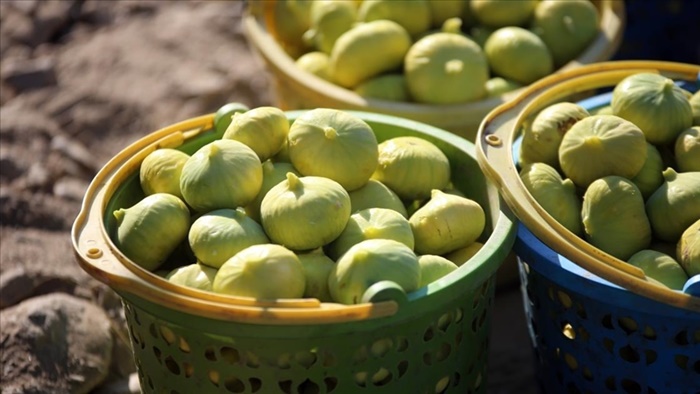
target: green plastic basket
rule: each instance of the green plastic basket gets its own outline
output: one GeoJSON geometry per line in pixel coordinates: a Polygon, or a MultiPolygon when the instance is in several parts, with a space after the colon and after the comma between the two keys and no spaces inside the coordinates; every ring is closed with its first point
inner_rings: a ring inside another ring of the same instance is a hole
{"type": "MultiPolygon", "coordinates": [[[[468,197],[480,203],[487,214],[487,228],[481,240],[485,245],[468,263],[437,281],[417,291],[406,294],[392,282],[380,282],[368,290],[365,303],[349,306],[309,299],[261,301],[247,298],[225,296],[174,285],[136,265],[117,249],[111,239],[115,226],[111,213],[114,209],[131,206],[143,196],[138,180],[138,168],[144,157],[159,147],[177,148],[190,153],[218,137],[213,130],[213,115],[194,118],[157,131],[139,140],[118,154],[98,173],[87,191],[81,211],[73,226],[72,239],[77,260],[88,273],[111,287],[122,297],[142,390],[148,393],[427,393],[485,393],[490,320],[494,297],[495,274],[509,252],[516,236],[513,216],[501,202],[496,188],[487,181],[480,169],[471,143],[445,131],[420,123],[385,115],[348,111],[366,121],[373,129],[379,141],[402,135],[420,136],[436,144],[451,160],[454,185],[468,197]]],[[[291,122],[303,111],[286,112],[291,122]]]]}

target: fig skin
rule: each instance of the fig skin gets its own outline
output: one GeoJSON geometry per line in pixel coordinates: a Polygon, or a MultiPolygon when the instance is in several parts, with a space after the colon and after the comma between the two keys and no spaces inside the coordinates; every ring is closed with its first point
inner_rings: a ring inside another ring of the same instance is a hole
{"type": "Polygon", "coordinates": [[[302,251],[315,249],[325,245],[339,236],[345,227],[350,217],[350,199],[348,194],[340,184],[328,178],[308,176],[304,177],[298,177],[292,173],[288,173],[286,179],[270,189],[261,202],[260,213],[263,227],[269,238],[273,241],[295,251],[302,251]]]}
{"type": "Polygon", "coordinates": [[[301,56],[295,61],[295,65],[301,69],[329,82],[331,79],[328,68],[330,59],[328,54],[320,51],[312,51],[301,56]]]}
{"type": "Polygon", "coordinates": [[[543,163],[534,163],[522,167],[519,175],[526,188],[537,202],[546,211],[558,222],[575,234],[581,236],[583,232],[580,215],[582,202],[577,193],[576,187],[570,179],[563,180],[560,175],[554,168],[547,164],[543,163]]]}
{"type": "Polygon", "coordinates": [[[395,22],[404,28],[410,35],[414,37],[428,30],[431,25],[431,5],[432,1],[420,0],[405,2],[399,2],[391,0],[363,0],[359,5],[357,20],[361,22],[369,22],[379,20],[389,20],[395,22]]]}
{"type": "Polygon", "coordinates": [[[628,259],[628,263],[642,269],[646,276],[673,290],[682,290],[689,277],[679,263],[672,257],[666,254],[652,250],[645,249],[638,252],[633,255],[628,259]]]}
{"type": "Polygon", "coordinates": [[[637,125],[644,134],[647,141],[655,145],[659,146],[673,143],[678,135],[686,129],[692,126],[693,119],[692,108],[684,90],[676,85],[673,80],[659,74],[649,73],[639,73],[626,77],[615,86],[611,100],[614,115],[621,117],[637,125]]]}
{"type": "Polygon", "coordinates": [[[458,249],[444,255],[444,257],[459,266],[466,264],[471,258],[479,252],[484,245],[483,243],[476,241],[469,245],[458,249]]]}
{"type": "Polygon", "coordinates": [[[435,255],[422,255],[418,257],[418,262],[420,266],[421,276],[419,287],[420,288],[428,285],[457,269],[458,267],[455,263],[441,256],[435,255]]]}
{"type": "Polygon", "coordinates": [[[165,278],[170,282],[183,286],[206,291],[212,291],[212,283],[218,269],[198,263],[193,263],[193,264],[182,266],[174,269],[167,273],[165,278]]]}
{"type": "Polygon", "coordinates": [[[359,117],[337,109],[317,108],[304,113],[298,117],[291,126],[288,136],[288,151],[291,163],[302,175],[325,177],[335,181],[344,187],[348,192],[361,187],[368,181],[378,165],[378,143],[371,127],[359,117]]]}
{"type": "Polygon", "coordinates": [[[152,152],[144,158],[139,170],[139,178],[141,187],[145,195],[149,195],[157,193],[168,193],[174,195],[179,198],[183,199],[180,187],[180,177],[184,164],[190,156],[183,152],[175,149],[161,148],[152,152]]]}
{"type": "Polygon", "coordinates": [[[136,264],[149,271],[156,271],[186,237],[190,224],[190,211],[183,201],[173,195],[165,193],[158,193],[147,196],[131,207],[118,209],[112,213],[117,221],[117,229],[115,243],[118,249],[136,264]]]}
{"type": "Polygon", "coordinates": [[[414,247],[414,237],[413,232],[408,220],[396,211],[390,209],[378,208],[369,208],[352,214],[343,231],[337,238],[324,247],[324,250],[329,257],[334,260],[339,259],[351,246],[368,239],[391,239],[406,244],[412,251],[414,247]]]}
{"type": "Polygon", "coordinates": [[[465,5],[470,8],[473,17],[483,25],[496,28],[508,26],[516,26],[524,24],[530,19],[538,3],[538,0],[522,0],[518,1],[504,0],[471,0],[465,5]]]}
{"type": "Polygon", "coordinates": [[[258,193],[262,184],[262,165],[257,155],[252,149],[240,141],[228,140],[215,140],[196,151],[187,161],[183,167],[180,179],[180,187],[186,203],[198,212],[208,212],[216,209],[227,208],[235,209],[246,205],[252,201],[258,193]]]}
{"type": "Polygon", "coordinates": [[[260,299],[270,299],[301,298],[305,289],[305,275],[300,261],[295,253],[280,245],[274,244],[258,244],[244,249],[225,262],[219,269],[214,279],[213,286],[213,291],[222,294],[260,299]]]}
{"type": "Polygon", "coordinates": [[[380,181],[392,190],[404,201],[420,200],[429,198],[433,189],[444,189],[449,185],[451,172],[449,159],[436,145],[422,138],[409,136],[401,136],[389,139],[380,143],[378,147],[379,152],[378,165],[371,178],[380,181]]]}
{"type": "Polygon", "coordinates": [[[688,172],[678,173],[670,167],[663,171],[664,183],[646,200],[646,209],[655,237],[666,242],[676,243],[686,228],[700,218],[700,172],[688,172]]]}
{"type": "Polygon", "coordinates": [[[676,253],[679,263],[690,277],[691,276],[700,275],[700,219],[698,219],[684,231],[677,245],[676,253]]]}
{"type": "Polygon", "coordinates": [[[270,189],[281,182],[287,179],[287,173],[291,172],[297,176],[301,176],[301,174],[295,169],[291,163],[285,162],[275,162],[267,159],[262,165],[263,173],[263,181],[260,190],[252,202],[248,204],[244,207],[246,214],[256,222],[261,223],[260,212],[260,206],[263,199],[270,189]]]}
{"type": "Polygon", "coordinates": [[[351,201],[351,212],[354,213],[369,208],[384,208],[394,210],[402,215],[403,217],[408,218],[408,214],[404,205],[400,198],[388,187],[379,181],[371,179],[362,187],[349,192],[349,196],[351,201]]]}
{"type": "Polygon", "coordinates": [[[328,278],[335,264],[329,257],[321,252],[308,252],[310,253],[297,254],[304,270],[306,281],[303,297],[308,298],[315,298],[322,302],[332,302],[328,286],[328,278]]]}
{"type": "Polygon", "coordinates": [[[640,189],[645,200],[649,198],[661,185],[664,182],[663,173],[665,166],[663,159],[658,149],[653,144],[647,143],[647,156],[644,164],[635,177],[631,178],[632,182],[640,189]]]}
{"type": "Polygon", "coordinates": [[[434,189],[428,202],[416,211],[409,219],[415,240],[415,250],[418,255],[429,254],[442,255],[463,247],[467,246],[477,240],[485,228],[485,214],[481,206],[476,202],[470,199],[450,194],[434,189]]]}
{"type": "Polygon", "coordinates": [[[524,128],[522,138],[519,161],[521,165],[539,162],[545,163],[556,169],[560,168],[558,154],[560,145],[563,137],[574,124],[590,115],[588,111],[576,103],[562,102],[548,106],[537,114],[530,125],[524,128]]]}
{"type": "Polygon", "coordinates": [[[219,209],[200,216],[193,222],[189,230],[188,237],[189,244],[198,261],[211,267],[218,268],[231,257],[240,251],[252,245],[269,243],[269,239],[260,225],[239,209],[219,209]]]}
{"type": "Polygon", "coordinates": [[[350,305],[360,303],[365,292],[370,286],[378,282],[386,280],[393,281],[407,293],[418,289],[420,282],[420,269],[418,258],[412,250],[405,245],[397,241],[384,239],[373,239],[360,242],[349,249],[337,262],[329,276],[329,289],[334,302],[350,305]]]}
{"type": "Polygon", "coordinates": [[[265,106],[255,108],[245,112],[234,114],[231,121],[222,138],[238,141],[243,143],[252,149],[258,156],[261,163],[278,153],[286,141],[289,130],[289,122],[284,112],[278,108],[274,107],[265,106]]]}
{"type": "Polygon", "coordinates": [[[218,139],[222,137],[230,124],[233,116],[237,113],[243,113],[251,109],[243,103],[235,102],[230,102],[220,107],[216,112],[214,118],[214,128],[218,139]]]}
{"type": "Polygon", "coordinates": [[[641,170],[645,162],[647,153],[647,143],[641,130],[631,122],[613,115],[592,115],[575,123],[563,137],[559,149],[559,163],[565,177],[571,179],[578,187],[585,189],[595,180],[612,175],[621,176],[631,180],[641,170]]]}
{"type": "MultiPolygon", "coordinates": [[[[342,34],[351,29],[357,18],[357,10],[355,6],[349,2],[338,0],[325,0],[323,1],[312,1],[309,11],[309,29],[302,34],[302,39],[305,44],[323,52],[330,54],[336,42],[342,34]]],[[[287,19],[290,17],[286,15],[282,19],[287,19]]]]}
{"type": "Polygon", "coordinates": [[[591,183],[584,195],[581,215],[584,228],[584,237],[591,244],[609,254],[622,260],[626,260],[635,253],[649,247],[651,240],[651,228],[645,210],[643,197],[637,186],[628,179],[618,176],[606,176],[591,183]]]}
{"type": "Polygon", "coordinates": [[[677,167],[680,172],[700,171],[700,126],[693,126],[679,134],[674,145],[674,155],[677,167]]]}

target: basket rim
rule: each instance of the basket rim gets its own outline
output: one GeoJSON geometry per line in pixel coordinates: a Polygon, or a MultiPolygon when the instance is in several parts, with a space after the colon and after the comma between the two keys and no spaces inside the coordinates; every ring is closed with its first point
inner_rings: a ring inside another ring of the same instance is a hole
{"type": "Polygon", "coordinates": [[[523,225],[550,248],[584,269],[605,280],[639,295],[680,308],[700,312],[700,297],[666,288],[652,283],[641,270],[594,247],[564,227],[546,212],[541,207],[526,190],[518,174],[513,152],[513,144],[526,117],[549,104],[577,93],[600,88],[610,88],[625,77],[638,72],[656,72],[676,80],[697,81],[700,74],[700,65],[658,61],[612,61],[583,66],[577,69],[547,77],[529,87],[515,99],[494,109],[483,120],[477,133],[477,159],[487,175],[497,184],[507,204],[513,211],[523,225]],[[494,145],[494,141],[499,141],[499,146],[494,145]]]}
{"type": "MultiPolygon", "coordinates": [[[[110,239],[104,221],[104,213],[109,202],[117,191],[121,182],[136,171],[145,156],[156,149],[178,147],[188,140],[213,133],[213,113],[180,122],[156,131],[136,141],[114,156],[97,174],[88,188],[80,212],[74,222],[71,235],[75,256],[81,267],[92,276],[116,290],[164,306],[219,320],[244,321],[248,323],[283,324],[333,323],[364,320],[393,316],[411,302],[433,302],[446,297],[446,289],[469,277],[480,283],[494,275],[515,241],[515,227],[512,213],[497,199],[497,217],[493,217],[493,230],[483,247],[457,275],[450,275],[420,290],[404,295],[405,299],[391,299],[355,305],[324,303],[314,299],[259,301],[252,298],[226,296],[175,285],[142,268],[122,254],[110,239]],[[432,293],[437,296],[427,300],[432,293]]],[[[478,168],[472,143],[446,131],[418,122],[387,115],[347,110],[367,121],[387,124],[410,129],[444,141],[473,159],[478,168]]],[[[497,190],[484,175],[484,180],[492,192],[488,195],[498,196],[497,190]]],[[[291,120],[307,110],[285,112],[291,120]]]]}

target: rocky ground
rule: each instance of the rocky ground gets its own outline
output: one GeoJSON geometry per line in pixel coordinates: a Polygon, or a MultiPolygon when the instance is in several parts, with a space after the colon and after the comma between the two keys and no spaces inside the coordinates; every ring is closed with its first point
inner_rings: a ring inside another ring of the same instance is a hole
{"type": "MultiPolygon", "coordinates": [[[[226,102],[239,101],[251,107],[272,104],[267,75],[247,44],[240,23],[245,4],[239,1],[204,1],[2,0],[0,4],[0,54],[2,59],[0,78],[0,235],[0,348],[2,393],[126,393],[139,391],[119,299],[111,290],[85,273],[75,262],[69,233],[87,187],[96,172],[116,153],[153,130],[193,116],[210,113],[226,102]]],[[[512,291],[498,295],[493,325],[498,341],[492,341],[489,386],[492,393],[535,393],[529,347],[519,293],[512,291]]]]}

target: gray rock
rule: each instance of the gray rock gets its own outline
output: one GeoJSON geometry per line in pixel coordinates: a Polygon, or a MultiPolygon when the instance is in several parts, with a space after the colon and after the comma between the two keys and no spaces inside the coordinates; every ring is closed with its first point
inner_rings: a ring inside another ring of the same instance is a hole
{"type": "Polygon", "coordinates": [[[76,201],[82,201],[89,183],[85,181],[85,180],[73,177],[64,177],[55,182],[53,188],[53,192],[55,196],[76,201]]]}
{"type": "Polygon", "coordinates": [[[55,293],[30,299],[10,308],[0,311],[0,319],[3,323],[2,338],[0,342],[3,387],[1,393],[88,393],[102,383],[109,373],[113,344],[110,320],[102,309],[92,303],[66,294],[55,293]]]}
{"type": "Polygon", "coordinates": [[[2,81],[13,88],[18,92],[41,88],[49,86],[56,85],[57,81],[54,58],[46,57],[31,59],[13,59],[13,61],[7,61],[3,68],[1,75],[2,81]]]}

